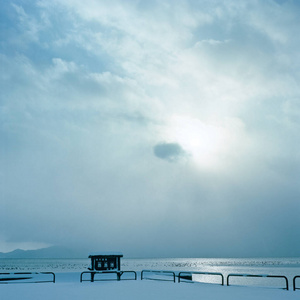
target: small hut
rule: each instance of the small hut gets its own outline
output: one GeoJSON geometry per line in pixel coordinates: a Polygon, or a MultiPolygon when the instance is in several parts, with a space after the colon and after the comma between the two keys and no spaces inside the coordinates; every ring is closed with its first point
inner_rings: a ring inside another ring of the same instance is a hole
{"type": "Polygon", "coordinates": [[[95,253],[91,253],[89,254],[89,258],[91,258],[91,265],[88,270],[98,271],[113,270],[118,270],[118,272],[121,268],[120,258],[123,257],[123,253],[113,252],[99,252],[95,253]]]}

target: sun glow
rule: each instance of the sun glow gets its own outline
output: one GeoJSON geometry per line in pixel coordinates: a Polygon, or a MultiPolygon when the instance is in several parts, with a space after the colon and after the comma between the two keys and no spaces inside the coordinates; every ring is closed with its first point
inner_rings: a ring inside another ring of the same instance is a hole
{"type": "Polygon", "coordinates": [[[221,159],[222,153],[224,153],[230,143],[230,135],[227,129],[220,126],[213,125],[203,122],[198,119],[185,116],[172,116],[168,123],[166,135],[167,139],[178,143],[192,158],[198,165],[209,167],[215,167],[219,165],[221,159]]]}

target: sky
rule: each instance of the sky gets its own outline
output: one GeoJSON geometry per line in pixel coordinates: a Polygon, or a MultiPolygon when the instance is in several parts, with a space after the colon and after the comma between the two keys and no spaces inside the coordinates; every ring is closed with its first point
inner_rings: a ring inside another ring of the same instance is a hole
{"type": "Polygon", "coordinates": [[[56,245],[89,251],[122,251],[126,257],[291,257],[300,255],[300,133],[300,35],[300,3],[295,0],[225,0],[159,0],[86,0],[2,0],[0,4],[0,156],[0,253],[18,249],[34,249],[56,245]]]}

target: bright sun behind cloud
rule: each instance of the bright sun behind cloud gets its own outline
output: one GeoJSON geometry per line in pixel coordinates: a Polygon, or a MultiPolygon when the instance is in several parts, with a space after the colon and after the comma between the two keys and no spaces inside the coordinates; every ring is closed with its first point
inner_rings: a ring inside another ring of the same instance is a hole
{"type": "Polygon", "coordinates": [[[175,115],[170,118],[167,126],[166,135],[167,140],[175,142],[181,145],[181,146],[192,158],[195,163],[202,167],[211,168],[216,168],[220,167],[222,155],[227,151],[229,146],[233,143],[229,130],[224,127],[209,124],[192,117],[175,115]]]}

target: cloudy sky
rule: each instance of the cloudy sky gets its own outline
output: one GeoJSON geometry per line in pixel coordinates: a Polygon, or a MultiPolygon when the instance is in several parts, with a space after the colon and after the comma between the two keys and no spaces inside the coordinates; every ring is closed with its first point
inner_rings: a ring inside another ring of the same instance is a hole
{"type": "Polygon", "coordinates": [[[0,12],[0,179],[0,253],[18,248],[34,249],[55,244],[90,251],[121,250],[126,257],[208,257],[299,256],[300,250],[300,132],[300,18],[300,3],[295,0],[177,0],[86,0],[2,0],[0,12]]]}

